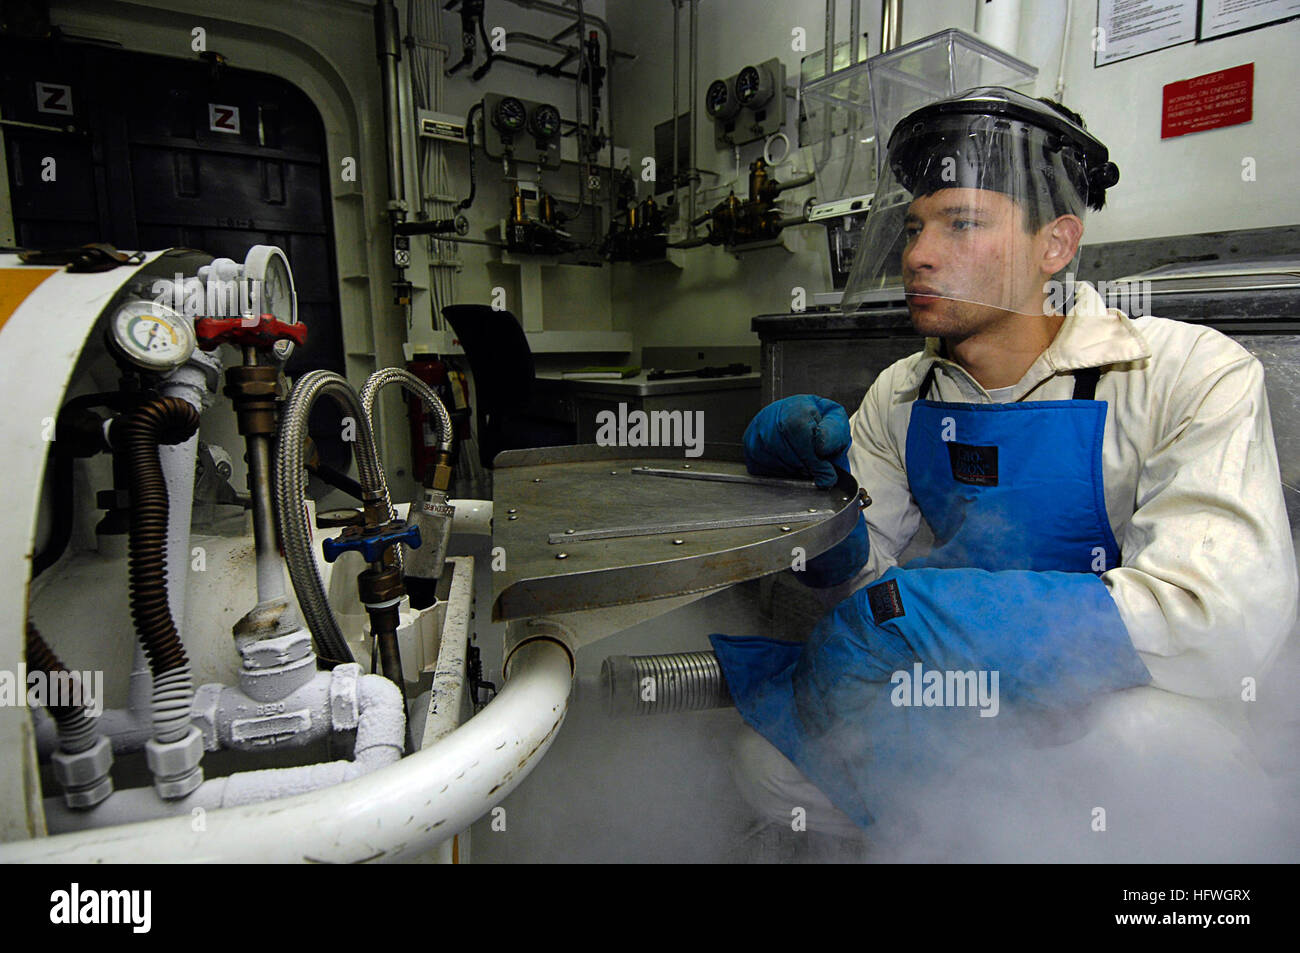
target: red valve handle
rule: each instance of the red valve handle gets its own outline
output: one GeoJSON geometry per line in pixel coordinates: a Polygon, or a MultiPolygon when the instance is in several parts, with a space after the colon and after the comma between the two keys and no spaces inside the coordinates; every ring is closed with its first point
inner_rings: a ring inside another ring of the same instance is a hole
{"type": "Polygon", "coordinates": [[[213,319],[205,318],[197,320],[195,327],[200,349],[210,352],[224,342],[237,346],[270,347],[280,340],[292,340],[301,345],[305,343],[308,328],[304,323],[287,324],[279,321],[270,314],[262,314],[255,319],[245,318],[213,319]]]}

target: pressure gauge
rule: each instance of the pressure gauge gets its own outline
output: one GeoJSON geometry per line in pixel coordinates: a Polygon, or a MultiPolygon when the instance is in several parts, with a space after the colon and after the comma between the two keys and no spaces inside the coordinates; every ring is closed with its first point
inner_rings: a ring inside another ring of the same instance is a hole
{"type": "Polygon", "coordinates": [[[559,133],[561,122],[561,116],[559,110],[552,105],[544,104],[537,107],[533,112],[529,121],[529,127],[535,137],[539,139],[549,139],[559,133]]]}
{"type": "Polygon", "coordinates": [[[774,85],[771,73],[765,66],[747,66],[738,74],[736,82],[736,95],[741,104],[751,109],[758,109],[771,99],[774,91],[774,85]]]}
{"type": "Polygon", "coordinates": [[[527,123],[527,111],[523,103],[515,97],[504,97],[497,104],[493,112],[492,120],[497,129],[506,134],[512,134],[521,131],[527,123]]]}
{"type": "MultiPolygon", "coordinates": [[[[282,323],[291,324],[297,323],[297,298],[292,275],[286,256],[279,247],[267,245],[257,245],[250,249],[244,261],[244,278],[249,284],[249,296],[261,314],[269,313],[282,323]]],[[[295,345],[292,340],[280,340],[274,346],[276,357],[283,362],[289,359],[295,345]]]]}
{"type": "Polygon", "coordinates": [[[160,373],[171,371],[185,363],[196,348],[197,341],[192,322],[165,305],[142,300],[132,300],[123,305],[114,316],[111,328],[111,339],[120,354],[132,363],[145,370],[160,373]]]}
{"type": "Polygon", "coordinates": [[[706,88],[705,101],[706,111],[710,117],[716,120],[724,121],[733,117],[739,109],[739,103],[733,95],[726,80],[722,79],[716,79],[706,88]]]}

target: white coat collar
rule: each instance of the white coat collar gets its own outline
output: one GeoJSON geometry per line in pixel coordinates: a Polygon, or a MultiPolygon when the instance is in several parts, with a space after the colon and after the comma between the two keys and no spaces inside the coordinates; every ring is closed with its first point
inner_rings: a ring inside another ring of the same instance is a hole
{"type": "MultiPolygon", "coordinates": [[[[1150,347],[1123,311],[1107,307],[1105,302],[1091,284],[1080,282],[1074,285],[1075,301],[1055,338],[1029,368],[1017,386],[1017,392],[1022,392],[1059,372],[1130,362],[1150,357],[1150,347]]],[[[940,350],[942,338],[925,338],[925,350],[908,379],[898,382],[903,391],[917,388],[933,364],[943,365],[963,374],[967,373],[956,362],[942,356],[940,350]]]]}

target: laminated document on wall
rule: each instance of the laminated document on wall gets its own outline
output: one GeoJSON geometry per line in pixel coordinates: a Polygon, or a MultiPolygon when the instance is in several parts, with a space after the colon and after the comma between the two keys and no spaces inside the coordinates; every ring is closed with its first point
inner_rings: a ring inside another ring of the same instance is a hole
{"type": "Polygon", "coordinates": [[[1267,26],[1300,16],[1300,0],[1201,0],[1202,9],[1197,40],[1215,39],[1267,26]]]}
{"type": "Polygon", "coordinates": [[[1097,27],[1093,33],[1093,47],[1095,55],[1095,66],[1099,67],[1194,40],[1196,36],[1198,0],[1098,0],[1097,27]]]}

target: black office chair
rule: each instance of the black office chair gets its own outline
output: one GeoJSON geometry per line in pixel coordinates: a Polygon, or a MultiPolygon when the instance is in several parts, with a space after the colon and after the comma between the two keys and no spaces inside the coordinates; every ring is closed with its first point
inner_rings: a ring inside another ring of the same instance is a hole
{"type": "Polygon", "coordinates": [[[573,444],[576,438],[576,431],[559,423],[528,416],[534,388],[535,366],[526,335],[512,312],[481,305],[460,304],[443,307],[442,313],[461,344],[475,382],[476,430],[480,460],[484,468],[491,469],[493,457],[504,450],[573,444]]]}

